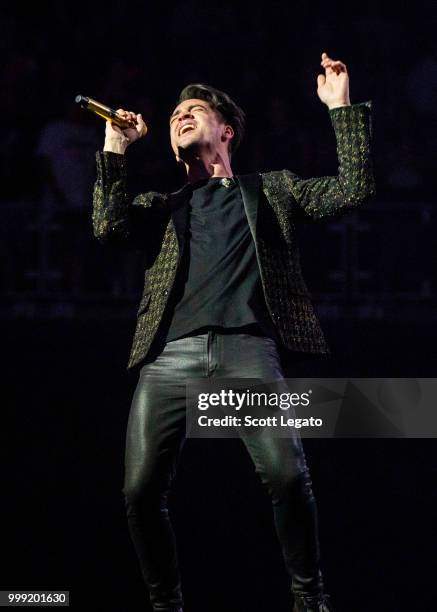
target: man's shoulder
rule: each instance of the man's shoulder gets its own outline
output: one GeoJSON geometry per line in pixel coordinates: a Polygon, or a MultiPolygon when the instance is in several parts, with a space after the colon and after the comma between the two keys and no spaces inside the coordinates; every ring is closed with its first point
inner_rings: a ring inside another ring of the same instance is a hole
{"type": "Polygon", "coordinates": [[[272,193],[288,192],[292,191],[293,185],[297,179],[298,181],[300,176],[288,169],[283,169],[281,170],[276,170],[261,172],[260,174],[262,181],[263,187],[268,189],[272,193]]]}
{"type": "Polygon", "coordinates": [[[271,170],[260,172],[261,177],[266,180],[272,180],[270,181],[279,180],[283,180],[288,178],[298,176],[289,169],[282,169],[280,170],[271,170]]]}
{"type": "Polygon", "coordinates": [[[288,169],[284,169],[280,170],[269,170],[253,172],[242,175],[241,174],[235,175],[239,178],[252,177],[258,175],[261,177],[262,181],[271,182],[278,181],[280,182],[289,179],[298,177],[299,176],[288,169]]]}
{"type": "Polygon", "coordinates": [[[162,206],[176,202],[184,197],[185,192],[187,191],[188,185],[186,184],[174,191],[170,191],[166,192],[162,191],[150,191],[142,193],[135,197],[133,204],[135,205],[146,207],[153,206],[157,207],[162,206]]]}
{"type": "Polygon", "coordinates": [[[167,198],[167,194],[154,191],[147,192],[141,193],[134,198],[132,205],[146,208],[160,204],[164,204],[167,198]]]}

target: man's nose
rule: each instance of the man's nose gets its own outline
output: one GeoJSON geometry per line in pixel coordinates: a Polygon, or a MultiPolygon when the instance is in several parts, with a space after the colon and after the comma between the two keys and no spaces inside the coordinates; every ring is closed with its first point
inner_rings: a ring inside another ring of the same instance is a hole
{"type": "Polygon", "coordinates": [[[184,119],[189,118],[193,118],[193,115],[191,111],[186,111],[185,113],[181,113],[181,114],[179,117],[179,123],[183,121],[184,119]]]}

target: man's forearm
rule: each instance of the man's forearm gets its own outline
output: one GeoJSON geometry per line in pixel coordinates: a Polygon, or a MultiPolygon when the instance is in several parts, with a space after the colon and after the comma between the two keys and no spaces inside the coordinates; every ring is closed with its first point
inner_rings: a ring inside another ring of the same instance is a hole
{"type": "Polygon", "coordinates": [[[128,201],[126,185],[126,162],[125,157],[113,151],[107,151],[96,153],[97,169],[97,179],[94,186],[93,197],[93,228],[95,237],[102,241],[122,235],[125,229],[128,205],[128,201]]]}

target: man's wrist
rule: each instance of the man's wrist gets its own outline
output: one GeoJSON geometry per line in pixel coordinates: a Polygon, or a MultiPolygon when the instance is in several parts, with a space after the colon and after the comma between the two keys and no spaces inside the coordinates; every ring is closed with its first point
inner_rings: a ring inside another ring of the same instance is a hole
{"type": "Polygon", "coordinates": [[[329,110],[333,110],[334,108],[338,108],[347,106],[351,106],[351,103],[349,102],[339,102],[335,103],[332,103],[328,104],[328,108],[329,110]]]}
{"type": "Polygon", "coordinates": [[[103,151],[106,152],[110,152],[124,155],[128,145],[128,141],[119,139],[109,139],[105,140],[103,151]]]}

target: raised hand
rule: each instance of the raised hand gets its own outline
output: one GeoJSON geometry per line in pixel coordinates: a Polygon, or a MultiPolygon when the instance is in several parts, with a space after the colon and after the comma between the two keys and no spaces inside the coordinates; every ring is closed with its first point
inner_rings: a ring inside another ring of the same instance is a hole
{"type": "Polygon", "coordinates": [[[321,56],[321,65],[325,70],[325,74],[319,74],[317,77],[317,93],[322,102],[326,104],[330,109],[341,106],[346,106],[350,105],[349,90],[349,77],[346,65],[342,62],[331,58],[324,52],[321,56]]]}
{"type": "Polygon", "coordinates": [[[122,129],[109,121],[106,122],[106,129],[104,151],[109,151],[123,154],[128,146],[137,140],[145,136],[147,132],[147,127],[143,119],[141,114],[136,114],[120,108],[115,112],[126,119],[136,122],[135,128],[130,128],[122,129]]]}

